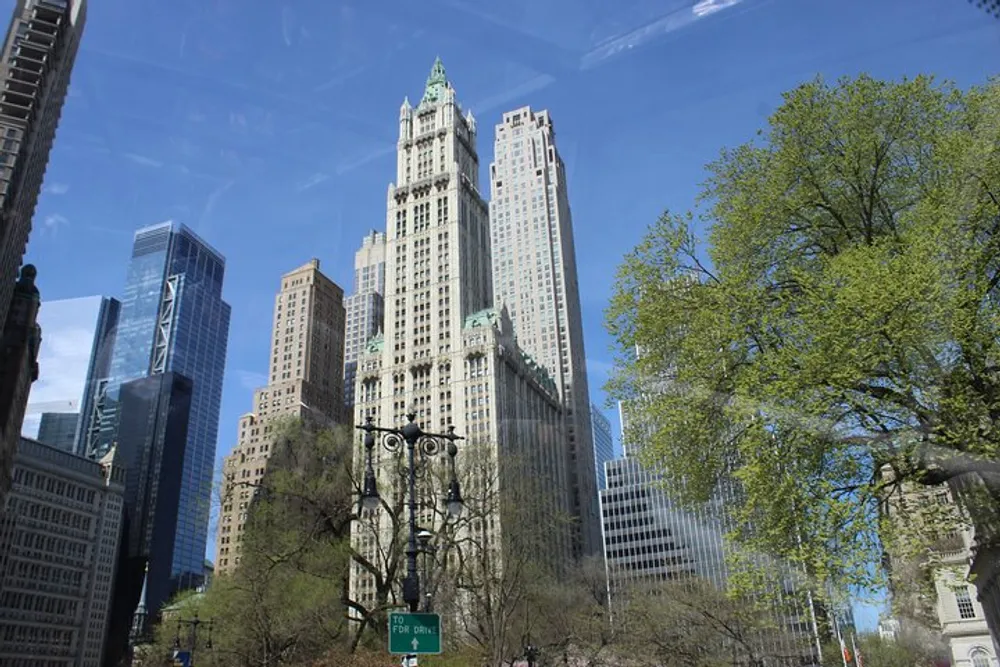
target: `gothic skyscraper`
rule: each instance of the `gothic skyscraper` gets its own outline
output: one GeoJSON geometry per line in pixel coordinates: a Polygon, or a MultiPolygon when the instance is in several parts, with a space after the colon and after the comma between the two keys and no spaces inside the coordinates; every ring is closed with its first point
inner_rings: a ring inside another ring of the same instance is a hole
{"type": "MultiPolygon", "coordinates": [[[[402,427],[411,411],[424,431],[443,432],[450,424],[467,439],[460,443],[460,467],[476,460],[499,462],[490,477],[514,493],[530,481],[540,481],[530,508],[537,526],[569,510],[562,410],[558,389],[544,369],[517,346],[508,312],[492,303],[488,209],[478,189],[477,125],[471,112],[462,112],[441,62],[436,60],[418,105],[404,101],[400,110],[396,182],[389,186],[387,200],[386,293],[383,334],[371,339],[357,361],[355,424],[369,417],[382,426],[402,427]],[[520,476],[505,466],[516,463],[520,476]]],[[[489,544],[520,527],[498,508],[495,515],[483,518],[478,544],[489,544]]],[[[540,557],[562,562],[569,557],[569,536],[560,529],[564,522],[554,521],[540,557]]],[[[355,567],[352,583],[356,599],[365,605],[373,600],[370,574],[355,567]]],[[[372,549],[378,538],[362,529],[351,535],[360,550],[372,549]]],[[[380,477],[385,485],[397,482],[387,469],[380,477]]],[[[387,466],[393,458],[382,452],[378,464],[387,466]]],[[[420,521],[436,521],[422,510],[420,521]]]]}

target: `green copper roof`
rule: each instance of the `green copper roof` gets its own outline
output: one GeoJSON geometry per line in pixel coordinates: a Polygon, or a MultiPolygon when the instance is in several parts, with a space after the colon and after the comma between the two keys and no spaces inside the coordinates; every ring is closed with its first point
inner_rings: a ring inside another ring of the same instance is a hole
{"type": "Polygon", "coordinates": [[[447,88],[448,84],[444,67],[440,57],[436,57],[429,76],[427,80],[424,94],[420,104],[438,102],[443,98],[444,90],[447,88]]]}
{"type": "Polygon", "coordinates": [[[380,331],[368,341],[366,348],[366,353],[371,354],[381,352],[384,346],[384,334],[380,331]]]}
{"type": "Polygon", "coordinates": [[[494,308],[488,308],[467,316],[464,323],[463,328],[467,329],[475,327],[486,326],[490,326],[498,321],[499,317],[499,312],[494,308]]]}

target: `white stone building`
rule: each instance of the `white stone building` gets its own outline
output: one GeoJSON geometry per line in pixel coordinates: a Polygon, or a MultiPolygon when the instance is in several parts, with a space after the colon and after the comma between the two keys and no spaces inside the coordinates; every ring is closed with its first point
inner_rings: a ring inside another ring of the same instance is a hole
{"type": "Polygon", "coordinates": [[[492,275],[495,303],[509,308],[519,345],[545,367],[557,385],[564,407],[572,510],[575,517],[574,554],[600,554],[600,527],[589,394],[576,261],[565,168],[556,146],[554,125],[547,110],[534,112],[527,106],[504,114],[502,122],[495,127],[494,161],[490,166],[490,230],[492,245],[492,275]]]}
{"type": "Polygon", "coordinates": [[[940,553],[942,565],[935,578],[935,587],[937,595],[935,610],[941,626],[941,631],[950,648],[952,657],[952,667],[995,667],[998,663],[996,651],[982,606],[977,597],[975,586],[968,581],[969,563],[972,556],[973,535],[971,531],[962,531],[954,549],[940,553]]]}
{"type": "MultiPolygon", "coordinates": [[[[459,467],[473,463],[461,452],[488,451],[494,461],[518,459],[531,470],[549,497],[534,499],[538,514],[568,513],[568,480],[562,410],[558,388],[546,372],[517,346],[511,320],[504,308],[493,308],[492,299],[488,209],[477,188],[479,160],[476,151],[477,124],[471,113],[463,114],[439,60],[434,65],[423,96],[415,109],[405,100],[400,111],[396,183],[389,186],[387,202],[386,286],[384,332],[370,341],[358,361],[354,420],[358,425],[370,416],[378,426],[402,427],[411,411],[424,431],[444,432],[450,424],[467,440],[459,442],[459,467]]],[[[540,557],[564,563],[571,555],[568,530],[554,529],[540,557]]],[[[380,531],[386,532],[391,521],[382,513],[374,518],[374,533],[355,531],[351,538],[363,553],[374,555],[380,531]]],[[[497,543],[508,527],[502,515],[485,519],[474,537],[477,544],[497,543]]],[[[397,485],[401,478],[392,474],[393,455],[377,447],[374,458],[382,488],[397,485]]],[[[374,594],[371,577],[356,566],[352,573],[352,596],[364,605],[374,594]]],[[[500,490],[520,488],[523,479],[505,479],[501,473],[500,490]]],[[[420,522],[433,528],[434,516],[422,506],[420,522]]],[[[359,436],[355,463],[360,465],[364,456],[359,436]]],[[[471,486],[465,490],[467,504],[476,491],[471,486]]]]}

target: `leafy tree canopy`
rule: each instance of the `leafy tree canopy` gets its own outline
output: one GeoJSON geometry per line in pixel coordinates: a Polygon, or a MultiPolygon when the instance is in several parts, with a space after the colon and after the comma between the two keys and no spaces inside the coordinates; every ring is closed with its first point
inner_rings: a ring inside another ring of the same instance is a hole
{"type": "Polygon", "coordinates": [[[683,477],[685,498],[703,501],[723,476],[734,475],[744,491],[743,521],[754,530],[743,537],[753,545],[805,567],[820,591],[830,582],[872,585],[871,561],[879,548],[879,506],[903,484],[935,485],[971,472],[996,472],[1000,440],[1000,353],[998,349],[1000,254],[1000,81],[964,91],[924,76],[892,83],[861,76],[830,84],[815,79],[789,92],[756,140],[724,152],[710,165],[699,203],[701,215],[665,213],[621,265],[606,321],[621,351],[616,373],[609,386],[613,398],[629,401],[633,416],[626,437],[642,447],[649,462],[683,477]],[[704,243],[695,236],[699,227],[709,232],[704,243]]]}

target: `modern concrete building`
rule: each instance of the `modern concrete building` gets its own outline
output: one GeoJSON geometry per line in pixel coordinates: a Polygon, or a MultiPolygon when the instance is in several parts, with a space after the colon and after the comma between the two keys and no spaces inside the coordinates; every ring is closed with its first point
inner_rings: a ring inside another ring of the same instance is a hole
{"type": "Polygon", "coordinates": [[[595,471],[597,482],[597,487],[599,491],[607,488],[605,464],[614,459],[614,442],[610,422],[597,405],[591,403],[590,410],[594,448],[595,471]]]}
{"type": "Polygon", "coordinates": [[[36,271],[34,265],[24,265],[15,287],[8,314],[0,339],[0,511],[4,507],[5,497],[10,485],[14,454],[20,440],[20,433],[23,422],[31,384],[38,379],[38,366],[37,359],[41,341],[41,331],[37,321],[40,304],[39,292],[35,284],[36,271]]]}
{"type": "Polygon", "coordinates": [[[0,332],[4,328],[13,293],[14,283],[27,245],[32,221],[83,30],[86,13],[86,0],[16,0],[10,25],[3,45],[2,92],[0,99],[0,137],[3,143],[0,153],[0,208],[2,219],[0,239],[0,332]]]}
{"type": "Polygon", "coordinates": [[[353,292],[345,301],[346,319],[344,374],[344,387],[345,405],[349,416],[353,414],[357,361],[367,342],[382,330],[384,311],[386,237],[384,233],[373,230],[364,238],[362,246],[355,255],[354,283],[353,292]]]}
{"type": "Polygon", "coordinates": [[[101,667],[123,516],[124,471],[112,465],[110,456],[100,463],[27,439],[21,440],[15,458],[13,484],[6,513],[0,519],[0,664],[11,667],[59,666],[74,667],[101,667]]]}
{"type": "MultiPolygon", "coordinates": [[[[396,182],[389,187],[387,201],[386,295],[383,334],[370,341],[358,360],[354,422],[363,423],[368,416],[381,426],[403,427],[411,412],[423,430],[441,433],[451,426],[464,437],[459,450],[477,454],[458,458],[460,468],[482,460],[511,464],[481,473],[499,481],[500,488],[517,489],[530,479],[545,480],[544,489],[535,499],[536,525],[550,526],[554,513],[568,514],[568,473],[560,391],[547,372],[517,346],[513,324],[505,308],[493,306],[488,210],[478,190],[477,125],[471,112],[463,113],[439,59],[434,65],[419,103],[415,108],[405,99],[400,111],[396,182]],[[509,476],[516,461],[521,477],[509,476]]],[[[516,528],[505,515],[484,517],[473,544],[496,544],[516,528]]],[[[564,564],[570,556],[570,537],[562,522],[552,529],[543,558],[564,564]]],[[[390,528],[386,516],[373,518],[373,533],[351,532],[355,546],[370,555],[390,528]]],[[[374,590],[371,576],[356,566],[351,574],[354,599],[371,602],[374,590]]],[[[380,450],[375,462],[387,487],[398,483],[398,476],[388,472],[396,457],[380,450]]],[[[440,519],[422,509],[420,519],[433,530],[440,519]]],[[[360,436],[354,459],[359,466],[364,456],[360,436]]]]}
{"type": "MultiPolygon", "coordinates": [[[[739,489],[735,483],[722,479],[709,502],[697,507],[686,506],[668,489],[680,487],[684,482],[665,471],[650,470],[638,460],[641,444],[631,435],[622,439],[628,444],[625,457],[606,462],[607,487],[600,491],[605,562],[612,605],[634,587],[642,587],[654,582],[676,581],[695,576],[723,591],[728,587],[731,570],[729,558],[737,547],[726,536],[739,527],[730,509],[739,501],[739,489]]],[[[769,569],[772,589],[760,591],[773,606],[777,632],[768,641],[776,655],[799,655],[808,660],[819,654],[821,647],[815,610],[803,600],[795,571],[768,559],[760,563],[769,569]]],[[[640,428],[627,406],[619,404],[623,430],[640,428]]],[[[841,627],[854,625],[848,609],[838,611],[841,627]]]]}
{"type": "Polygon", "coordinates": [[[490,166],[490,231],[492,243],[492,278],[495,303],[507,307],[513,320],[519,345],[549,371],[559,390],[567,426],[567,458],[570,468],[571,507],[576,518],[574,555],[600,553],[600,527],[585,350],[572,224],[564,165],[556,147],[554,126],[548,112],[524,107],[504,114],[495,130],[494,161],[490,166]]]}
{"type": "Polygon", "coordinates": [[[237,445],[224,460],[221,505],[216,546],[215,572],[221,576],[230,573],[239,565],[242,537],[250,502],[266,468],[277,423],[281,418],[296,417],[326,425],[344,423],[343,385],[345,313],[343,302],[343,290],[321,272],[319,260],[314,260],[284,275],[276,298],[272,330],[268,386],[255,390],[253,411],[240,417],[237,445]]]}
{"type": "Polygon", "coordinates": [[[42,443],[65,451],[74,452],[79,413],[73,412],[43,412],[40,416],[37,440],[42,443]]]}

